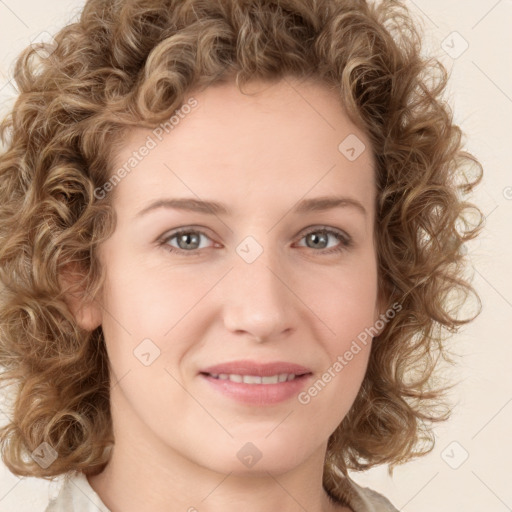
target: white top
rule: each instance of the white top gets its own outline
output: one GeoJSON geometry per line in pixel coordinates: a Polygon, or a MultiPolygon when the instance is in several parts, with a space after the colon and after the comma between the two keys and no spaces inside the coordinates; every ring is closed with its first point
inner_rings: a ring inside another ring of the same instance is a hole
{"type": "MultiPolygon", "coordinates": [[[[57,497],[50,501],[44,512],[111,512],[104,504],[97,493],[91,487],[84,473],[73,471],[65,474],[57,497]]],[[[336,493],[342,501],[346,502],[353,512],[399,512],[388,499],[370,488],[360,486],[351,479],[343,478],[339,488],[336,493]]]]}
{"type": "Polygon", "coordinates": [[[90,485],[84,473],[76,471],[65,473],[60,489],[56,498],[51,500],[44,512],[111,512],[104,504],[97,493],[93,489],[90,485]]]}

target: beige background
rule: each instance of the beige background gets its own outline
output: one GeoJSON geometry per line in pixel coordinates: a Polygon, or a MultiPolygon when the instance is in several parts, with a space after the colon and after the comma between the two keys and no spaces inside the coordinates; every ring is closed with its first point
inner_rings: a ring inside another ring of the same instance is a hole
{"type": "MultiPolygon", "coordinates": [[[[469,250],[475,284],[482,298],[484,310],[475,322],[461,331],[451,342],[461,356],[459,368],[453,374],[463,382],[454,394],[455,408],[450,422],[436,428],[436,446],[429,455],[396,469],[393,479],[387,477],[385,465],[362,474],[353,474],[354,480],[385,494],[399,510],[421,512],[459,510],[467,512],[504,512],[512,509],[512,485],[510,428],[512,424],[512,381],[509,367],[512,361],[512,345],[506,321],[512,314],[512,221],[512,172],[510,166],[512,159],[510,121],[512,114],[512,78],[510,52],[512,45],[512,0],[416,0],[408,3],[424,27],[428,53],[434,52],[452,72],[448,98],[457,121],[466,135],[467,149],[476,155],[484,165],[485,179],[474,198],[487,217],[486,229],[479,241],[472,244],[469,250]]],[[[0,0],[0,114],[5,111],[15,92],[9,81],[12,62],[17,52],[45,31],[53,33],[79,12],[82,2],[75,0],[0,0]]],[[[15,477],[0,462],[0,512],[42,512],[54,487],[41,479],[15,477]]],[[[0,406],[0,422],[6,421],[0,406]]]]}

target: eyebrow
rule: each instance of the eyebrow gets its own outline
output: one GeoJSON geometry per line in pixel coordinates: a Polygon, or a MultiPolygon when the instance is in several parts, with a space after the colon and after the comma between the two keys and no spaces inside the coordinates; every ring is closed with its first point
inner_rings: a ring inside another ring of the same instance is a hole
{"type": "MultiPolygon", "coordinates": [[[[136,214],[136,217],[140,217],[160,208],[166,208],[215,215],[232,215],[231,211],[225,204],[210,200],[202,200],[191,198],[166,198],[156,200],[148,205],[136,214]]],[[[316,198],[306,199],[301,201],[292,209],[292,213],[303,214],[314,212],[325,211],[336,208],[346,207],[350,207],[354,208],[365,216],[367,216],[367,212],[362,203],[354,198],[349,197],[329,196],[324,196],[316,198]]]]}

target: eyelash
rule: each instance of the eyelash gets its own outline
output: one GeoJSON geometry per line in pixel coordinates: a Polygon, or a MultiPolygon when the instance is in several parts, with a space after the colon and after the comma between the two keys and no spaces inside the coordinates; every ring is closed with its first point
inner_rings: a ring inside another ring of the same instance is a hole
{"type": "MultiPolygon", "coordinates": [[[[308,231],[301,236],[300,240],[313,233],[331,234],[341,243],[339,245],[333,248],[314,251],[323,254],[329,254],[340,253],[352,247],[353,243],[351,237],[341,232],[323,226],[312,229],[308,231]]],[[[184,234],[188,234],[192,233],[207,236],[205,237],[210,238],[202,231],[189,228],[184,228],[173,232],[163,238],[157,243],[168,252],[173,253],[182,254],[188,257],[193,256],[199,256],[200,249],[195,249],[188,251],[167,245],[169,241],[184,234]]]]}

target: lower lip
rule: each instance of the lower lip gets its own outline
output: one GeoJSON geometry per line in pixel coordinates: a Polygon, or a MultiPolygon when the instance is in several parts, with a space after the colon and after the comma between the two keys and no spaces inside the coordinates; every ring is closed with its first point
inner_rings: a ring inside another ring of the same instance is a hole
{"type": "Polygon", "coordinates": [[[273,384],[250,384],[234,382],[228,379],[221,380],[205,374],[200,374],[200,376],[211,384],[215,389],[241,403],[262,406],[275,404],[285,401],[298,394],[305,386],[312,376],[312,374],[303,375],[292,380],[273,384]]]}

